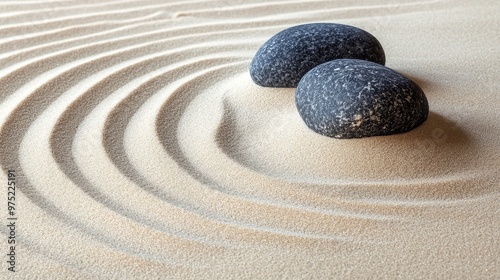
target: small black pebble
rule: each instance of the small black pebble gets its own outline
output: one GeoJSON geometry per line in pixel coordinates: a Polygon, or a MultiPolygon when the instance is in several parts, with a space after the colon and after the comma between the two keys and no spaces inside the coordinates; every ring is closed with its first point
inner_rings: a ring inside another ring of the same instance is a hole
{"type": "Polygon", "coordinates": [[[314,23],[295,26],[284,30],[275,35],[262,45],[251,62],[250,71],[251,76],[256,84],[267,87],[296,87],[303,75],[313,68],[322,63],[336,59],[346,58],[372,61],[384,65],[386,60],[383,48],[376,38],[366,31],[352,26],[332,23],[314,23]]]}
{"type": "Polygon", "coordinates": [[[416,127],[426,120],[429,109],[428,102],[422,90],[416,83],[395,71],[379,64],[362,60],[340,59],[321,64],[304,75],[297,87],[295,101],[300,115],[308,127],[318,133],[327,136],[337,138],[357,138],[393,134],[406,132],[416,127]]]}

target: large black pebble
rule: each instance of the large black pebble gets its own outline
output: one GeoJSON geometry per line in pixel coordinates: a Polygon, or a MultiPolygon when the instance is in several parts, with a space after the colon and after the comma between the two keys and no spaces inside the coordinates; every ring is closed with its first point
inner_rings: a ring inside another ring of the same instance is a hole
{"type": "Polygon", "coordinates": [[[416,127],[426,120],[429,109],[428,102],[421,88],[411,80],[391,69],[376,63],[361,60],[341,59],[322,64],[308,72],[301,80],[296,90],[296,105],[300,115],[308,127],[320,134],[336,138],[357,138],[393,134],[406,132],[416,127]]]}
{"type": "Polygon", "coordinates": [[[368,60],[381,64],[385,64],[385,55],[382,47],[376,38],[366,31],[352,26],[330,23],[314,23],[295,26],[284,30],[275,35],[262,45],[251,62],[250,71],[251,76],[256,84],[267,87],[296,87],[303,75],[318,65],[331,60],[344,58],[368,60]]]}

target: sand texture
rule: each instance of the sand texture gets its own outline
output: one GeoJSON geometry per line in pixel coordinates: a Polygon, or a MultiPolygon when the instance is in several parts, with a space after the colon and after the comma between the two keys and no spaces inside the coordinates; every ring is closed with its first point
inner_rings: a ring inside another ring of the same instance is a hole
{"type": "Polygon", "coordinates": [[[0,159],[1,279],[347,279],[500,279],[500,5],[498,1],[439,0],[287,1],[184,1],[136,0],[80,1],[0,0],[0,159]],[[430,103],[429,119],[409,133],[380,137],[342,140],[321,136],[308,129],[295,109],[293,89],[262,88],[253,83],[249,74],[250,61],[261,45],[274,34],[290,26],[314,22],[333,22],[357,26],[373,34],[385,49],[387,65],[419,83],[430,103]],[[15,170],[16,273],[8,272],[9,235],[7,201],[8,170],[15,170]]]}

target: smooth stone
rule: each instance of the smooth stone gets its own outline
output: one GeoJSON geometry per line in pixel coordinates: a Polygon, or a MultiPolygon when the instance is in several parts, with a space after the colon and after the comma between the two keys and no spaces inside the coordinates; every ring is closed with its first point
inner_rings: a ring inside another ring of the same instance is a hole
{"type": "Polygon", "coordinates": [[[296,90],[296,105],[300,115],[308,127],[319,134],[336,138],[356,138],[396,134],[409,131],[423,123],[427,118],[429,110],[428,102],[424,93],[417,84],[396,71],[376,63],[361,60],[341,59],[322,64],[313,69],[303,76],[296,90]]]}
{"type": "Polygon", "coordinates": [[[251,76],[256,84],[266,87],[296,87],[303,75],[318,65],[331,60],[344,58],[368,60],[385,65],[385,53],[379,41],[371,34],[361,29],[352,26],[332,23],[314,23],[295,26],[284,30],[275,35],[262,45],[251,62],[250,71],[251,76]]]}

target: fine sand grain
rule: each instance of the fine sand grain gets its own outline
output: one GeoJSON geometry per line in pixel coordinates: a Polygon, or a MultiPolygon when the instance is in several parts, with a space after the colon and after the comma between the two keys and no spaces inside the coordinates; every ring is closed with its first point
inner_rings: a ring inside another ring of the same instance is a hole
{"type": "Polygon", "coordinates": [[[468,1],[464,0],[414,1],[365,0],[361,1],[138,1],[71,1],[0,1],[0,185],[1,224],[7,225],[7,170],[16,170],[16,273],[8,272],[9,228],[0,227],[1,278],[40,279],[94,278],[98,279],[197,278],[268,279],[368,278],[449,279],[500,279],[500,6],[496,0],[468,1]],[[426,93],[430,106],[429,119],[416,129],[400,135],[341,140],[321,136],[306,128],[294,105],[294,89],[263,88],[254,84],[249,75],[249,63],[260,46],[273,35],[290,26],[313,22],[334,22],[357,26],[373,34],[385,48],[388,66],[415,80],[426,93]]]}

